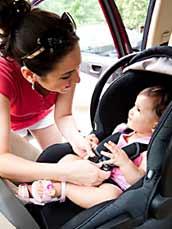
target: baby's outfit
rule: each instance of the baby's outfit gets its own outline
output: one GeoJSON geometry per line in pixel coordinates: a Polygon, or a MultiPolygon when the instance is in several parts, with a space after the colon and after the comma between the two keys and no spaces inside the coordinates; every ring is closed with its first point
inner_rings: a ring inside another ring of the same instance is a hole
{"type": "MultiPolygon", "coordinates": [[[[124,176],[119,168],[115,167],[116,168],[113,168],[111,172],[111,176],[110,178],[117,183],[118,186],[123,190],[125,190],[131,186],[126,180],[124,176]]],[[[121,134],[118,141],[117,145],[121,148],[126,146],[135,142],[146,144],[148,144],[150,140],[151,136],[150,136],[139,138],[138,139],[134,141],[129,143],[126,141],[126,137],[127,137],[133,134],[133,132],[128,133],[130,134],[122,133],[121,134]]],[[[139,167],[141,163],[143,158],[141,153],[138,157],[133,160],[133,163],[138,167],[139,167]]],[[[123,132],[124,130],[121,129],[120,132],[123,132]]],[[[124,128],[124,123],[123,126],[124,128]]],[[[118,127],[117,130],[118,132],[118,127]]],[[[115,131],[116,133],[116,128],[115,131]]]]}

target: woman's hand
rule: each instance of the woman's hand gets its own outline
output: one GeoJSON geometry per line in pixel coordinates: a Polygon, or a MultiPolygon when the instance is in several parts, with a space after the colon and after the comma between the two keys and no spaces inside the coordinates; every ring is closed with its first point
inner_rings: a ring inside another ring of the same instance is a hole
{"type": "Polygon", "coordinates": [[[91,149],[92,148],[88,141],[87,140],[87,139],[81,136],[78,136],[77,141],[74,142],[76,143],[71,143],[73,149],[76,154],[82,158],[85,158],[90,156],[94,156],[94,154],[91,149]]]}
{"type": "Polygon", "coordinates": [[[97,138],[95,134],[89,134],[91,135],[87,135],[85,138],[88,142],[90,144],[91,148],[95,149],[99,143],[99,139],[97,138]]]}
{"type": "Polygon", "coordinates": [[[115,144],[113,142],[109,141],[109,142],[104,144],[104,145],[111,153],[103,151],[102,150],[101,154],[111,159],[108,160],[103,162],[103,164],[113,164],[120,167],[125,166],[130,160],[125,152],[125,151],[120,148],[115,144]]]}
{"type": "Polygon", "coordinates": [[[110,172],[106,172],[102,170],[101,170],[93,163],[87,160],[84,160],[80,159],[82,160],[77,160],[70,162],[68,167],[66,181],[67,181],[74,184],[88,186],[96,186],[102,183],[104,180],[109,178],[110,174],[110,172]]]}

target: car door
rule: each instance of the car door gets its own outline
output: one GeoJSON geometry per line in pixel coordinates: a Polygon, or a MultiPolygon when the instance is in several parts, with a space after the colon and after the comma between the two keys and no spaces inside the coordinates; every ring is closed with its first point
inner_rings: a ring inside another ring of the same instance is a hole
{"type": "Polygon", "coordinates": [[[149,48],[158,45],[171,45],[172,41],[172,35],[171,37],[172,27],[172,16],[171,12],[172,6],[172,1],[170,0],[161,0],[155,1],[157,0],[151,0],[147,11],[147,16],[145,24],[145,29],[143,37],[142,48],[142,49],[147,48],[149,48]]]}
{"type": "MultiPolygon", "coordinates": [[[[125,3],[132,4],[131,2],[133,2],[133,13],[138,14],[135,11],[135,5],[140,4],[143,10],[143,14],[145,11],[145,18],[140,25],[140,31],[141,35],[140,44],[138,49],[142,50],[158,45],[168,45],[172,43],[172,38],[171,34],[172,30],[172,22],[171,24],[172,18],[171,12],[172,6],[172,1],[168,0],[160,0],[156,1],[156,0],[144,1],[130,1],[124,0],[125,3]]],[[[101,6],[108,23],[115,45],[120,57],[121,57],[134,51],[131,44],[131,40],[127,36],[125,21],[121,19],[120,5],[119,3],[123,1],[113,1],[99,0],[101,6]]],[[[122,12],[125,13],[127,12],[122,12]]]]}

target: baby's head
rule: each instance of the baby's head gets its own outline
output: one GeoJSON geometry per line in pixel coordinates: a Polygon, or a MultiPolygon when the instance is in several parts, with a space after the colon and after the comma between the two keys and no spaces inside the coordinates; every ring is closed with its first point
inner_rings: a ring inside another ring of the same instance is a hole
{"type": "Polygon", "coordinates": [[[163,112],[167,106],[170,100],[168,95],[164,87],[160,86],[155,86],[147,88],[146,88],[139,93],[136,99],[134,107],[130,109],[128,117],[128,127],[139,133],[147,135],[147,134],[151,134],[153,129],[155,128],[163,112]]]}

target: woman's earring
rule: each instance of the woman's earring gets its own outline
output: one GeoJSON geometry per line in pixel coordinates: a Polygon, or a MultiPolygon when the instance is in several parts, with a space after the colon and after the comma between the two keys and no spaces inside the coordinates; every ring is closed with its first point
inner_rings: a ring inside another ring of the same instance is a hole
{"type": "Polygon", "coordinates": [[[35,90],[35,83],[36,82],[32,81],[32,90],[35,90]]]}

